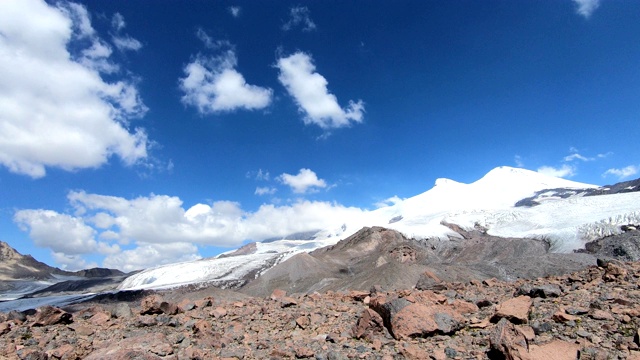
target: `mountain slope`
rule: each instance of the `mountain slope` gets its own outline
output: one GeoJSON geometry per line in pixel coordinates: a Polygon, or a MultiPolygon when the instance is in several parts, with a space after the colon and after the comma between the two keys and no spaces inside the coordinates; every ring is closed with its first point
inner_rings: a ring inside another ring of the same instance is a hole
{"type": "MultiPolygon", "coordinates": [[[[640,218],[640,193],[595,196],[583,199],[579,194],[589,189],[598,189],[596,185],[585,184],[548,176],[532,171],[507,167],[500,167],[492,170],[476,182],[466,184],[447,179],[438,179],[430,190],[392,205],[367,212],[356,218],[347,219],[331,228],[322,230],[311,236],[304,234],[305,240],[271,240],[248,246],[240,251],[215,258],[148,269],[130,277],[121,285],[120,289],[164,288],[192,283],[209,282],[218,286],[236,287],[245,284],[270,268],[298,254],[308,253],[324,246],[333,245],[363,228],[379,226],[395,230],[410,239],[447,242],[451,239],[463,239],[462,231],[470,231],[480,225],[488,235],[499,237],[524,238],[543,238],[552,240],[555,250],[568,251],[584,247],[584,242],[621,231],[619,225],[633,223],[640,218]],[[519,201],[546,189],[561,189],[574,192],[574,196],[549,198],[542,205],[529,208],[513,206],[519,201]],[[455,231],[444,223],[457,225],[460,231],[455,231]]],[[[315,262],[305,255],[298,255],[304,261],[315,262]]],[[[324,265],[317,268],[318,272],[327,271],[324,265]]],[[[300,265],[296,271],[304,271],[304,266],[300,265]]]]}
{"type": "Polygon", "coordinates": [[[373,285],[379,285],[385,290],[400,290],[414,287],[426,271],[443,281],[466,281],[493,278],[512,281],[521,278],[534,278],[568,273],[596,264],[596,258],[589,254],[549,253],[549,244],[542,240],[505,238],[495,237],[477,230],[466,231],[453,226],[463,238],[452,238],[449,242],[436,239],[422,240],[408,239],[397,231],[379,227],[365,228],[332,246],[297,255],[277,265],[239,291],[255,296],[267,296],[276,288],[295,293],[304,293],[347,290],[368,291],[373,285]]]}
{"type": "Polygon", "coordinates": [[[50,279],[53,274],[68,275],[72,274],[50,266],[36,260],[31,255],[22,255],[5,242],[0,241],[0,281],[21,280],[29,279],[40,280],[50,279]]]}

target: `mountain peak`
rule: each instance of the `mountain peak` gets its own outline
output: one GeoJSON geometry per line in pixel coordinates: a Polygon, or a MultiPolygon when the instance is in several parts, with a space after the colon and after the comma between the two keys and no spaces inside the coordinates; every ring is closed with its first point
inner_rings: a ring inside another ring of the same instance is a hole
{"type": "Polygon", "coordinates": [[[7,243],[2,241],[0,241],[0,260],[4,261],[13,260],[18,260],[24,258],[24,256],[22,255],[13,248],[7,243]]]}

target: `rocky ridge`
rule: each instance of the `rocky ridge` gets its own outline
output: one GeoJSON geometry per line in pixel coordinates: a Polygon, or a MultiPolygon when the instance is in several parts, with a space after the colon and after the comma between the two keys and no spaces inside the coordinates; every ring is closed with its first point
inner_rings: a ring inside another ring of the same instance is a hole
{"type": "Polygon", "coordinates": [[[272,358],[361,359],[640,359],[640,287],[640,263],[600,260],[597,265],[568,275],[505,282],[494,279],[465,282],[443,282],[431,273],[423,274],[433,280],[429,288],[388,291],[376,285],[367,291],[346,291],[292,295],[278,289],[267,297],[252,297],[227,291],[183,293],[136,292],[117,301],[99,301],[60,309],[48,306],[26,313],[12,312],[0,315],[0,358],[13,359],[265,359],[272,358]]]}

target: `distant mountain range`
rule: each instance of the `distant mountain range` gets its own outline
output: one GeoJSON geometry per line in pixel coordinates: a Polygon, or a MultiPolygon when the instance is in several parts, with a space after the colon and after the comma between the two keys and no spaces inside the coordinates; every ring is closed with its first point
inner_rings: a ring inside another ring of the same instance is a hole
{"type": "MultiPolygon", "coordinates": [[[[447,179],[438,179],[430,190],[392,205],[370,211],[327,229],[315,230],[250,244],[213,258],[161,266],[126,275],[110,269],[91,269],[73,273],[50,267],[28,256],[21,255],[4,243],[0,243],[0,290],[4,299],[25,295],[40,299],[47,296],[123,290],[217,287],[238,289],[252,295],[267,295],[275,287],[297,292],[354,289],[367,289],[373,285],[395,288],[433,285],[434,280],[463,281],[493,277],[509,280],[570,272],[594,264],[598,256],[622,258],[626,260],[640,260],[640,238],[637,229],[640,224],[640,179],[602,187],[547,176],[523,169],[498,167],[474,183],[466,184],[447,179]]],[[[25,300],[20,306],[26,308],[34,303],[25,300]]]]}
{"type": "Polygon", "coordinates": [[[22,255],[6,243],[0,240],[0,300],[10,300],[29,295],[46,294],[72,292],[79,289],[84,292],[93,289],[97,289],[114,288],[126,277],[125,273],[115,269],[95,268],[71,272],[52,267],[42,262],[36,260],[30,255],[22,255]]]}

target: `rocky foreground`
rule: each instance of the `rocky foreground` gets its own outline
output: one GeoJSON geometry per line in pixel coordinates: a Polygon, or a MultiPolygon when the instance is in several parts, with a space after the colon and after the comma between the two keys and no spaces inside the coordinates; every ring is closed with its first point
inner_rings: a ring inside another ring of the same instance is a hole
{"type": "Polygon", "coordinates": [[[121,296],[122,302],[112,298],[62,309],[45,306],[32,312],[0,314],[0,359],[267,359],[271,358],[356,359],[640,359],[639,335],[640,319],[640,263],[600,260],[597,265],[569,275],[505,282],[492,279],[462,283],[442,283],[434,274],[426,273],[415,289],[389,292],[375,286],[369,291],[331,292],[288,296],[283,290],[275,290],[267,299],[216,290],[215,296],[203,296],[207,291],[176,293],[129,293],[121,296]]]}

